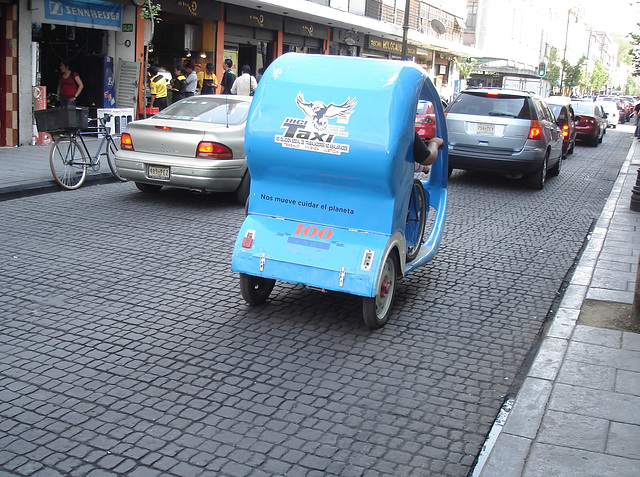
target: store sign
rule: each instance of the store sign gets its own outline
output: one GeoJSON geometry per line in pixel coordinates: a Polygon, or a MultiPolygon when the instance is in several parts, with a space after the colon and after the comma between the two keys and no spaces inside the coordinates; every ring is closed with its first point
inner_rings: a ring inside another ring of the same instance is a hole
{"type": "Polygon", "coordinates": [[[133,32],[133,24],[131,23],[123,23],[122,26],[122,32],[133,32]]]}
{"type": "MultiPolygon", "coordinates": [[[[401,42],[377,37],[369,35],[368,40],[368,48],[375,50],[387,52],[398,53],[402,53],[402,42],[401,42]]],[[[407,54],[413,56],[417,55],[417,50],[416,46],[411,45],[407,45],[407,54]]]]}
{"type": "Polygon", "coordinates": [[[121,30],[122,20],[122,11],[123,7],[121,4],[98,0],[32,0],[32,17],[34,22],[74,26],[91,28],[117,30],[121,30]]]}

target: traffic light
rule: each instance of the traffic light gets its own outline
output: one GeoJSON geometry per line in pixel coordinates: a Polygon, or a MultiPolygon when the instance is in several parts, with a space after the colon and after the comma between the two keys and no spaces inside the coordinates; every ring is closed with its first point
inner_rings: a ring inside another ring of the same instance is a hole
{"type": "Polygon", "coordinates": [[[538,66],[538,76],[543,77],[546,75],[546,64],[543,60],[543,62],[540,62],[538,66]]]}

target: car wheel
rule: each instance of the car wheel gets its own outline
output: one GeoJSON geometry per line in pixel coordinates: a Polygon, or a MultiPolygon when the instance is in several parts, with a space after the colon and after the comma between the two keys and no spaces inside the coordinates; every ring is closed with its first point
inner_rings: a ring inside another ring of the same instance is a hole
{"type": "Polygon", "coordinates": [[[603,142],[604,132],[603,135],[601,135],[598,141],[598,143],[602,143],[603,142]]]}
{"type": "Polygon", "coordinates": [[[250,176],[248,168],[240,183],[240,184],[236,190],[236,198],[241,204],[245,205],[249,196],[250,190],[250,176]]]}
{"type": "Polygon", "coordinates": [[[573,154],[574,152],[575,142],[575,138],[574,140],[570,145],[569,150],[568,148],[567,154],[573,154]]]}
{"type": "Polygon", "coordinates": [[[555,166],[551,168],[548,170],[548,174],[552,176],[558,176],[560,173],[562,165],[563,159],[564,158],[560,158],[555,166]]]}
{"type": "Polygon", "coordinates": [[[242,296],[248,304],[254,306],[259,305],[265,302],[273,289],[275,284],[275,280],[267,278],[254,276],[242,273],[240,273],[240,287],[242,296]]]}
{"type": "Polygon", "coordinates": [[[544,158],[543,163],[539,170],[532,173],[527,177],[530,186],[537,190],[542,190],[546,181],[548,161],[548,151],[544,158]]]}
{"type": "Polygon", "coordinates": [[[387,321],[391,313],[392,305],[395,294],[397,277],[398,263],[395,255],[392,252],[386,259],[381,274],[379,288],[374,297],[363,297],[363,316],[365,324],[369,329],[377,329],[383,326],[387,321]]]}
{"type": "Polygon", "coordinates": [[[141,191],[145,193],[154,193],[160,191],[162,187],[161,185],[155,185],[144,183],[139,182],[135,182],[136,187],[141,191]]]}
{"type": "Polygon", "coordinates": [[[597,147],[599,143],[599,139],[597,135],[594,139],[592,139],[590,144],[594,147],[597,147]]]}

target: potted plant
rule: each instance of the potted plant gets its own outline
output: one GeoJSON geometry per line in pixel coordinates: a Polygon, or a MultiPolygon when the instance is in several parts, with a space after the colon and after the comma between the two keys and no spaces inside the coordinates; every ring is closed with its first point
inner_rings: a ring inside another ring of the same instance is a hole
{"type": "Polygon", "coordinates": [[[145,32],[144,41],[145,45],[149,45],[153,39],[154,31],[154,25],[162,21],[160,14],[162,9],[160,4],[154,3],[150,1],[146,1],[141,7],[140,14],[140,18],[145,19],[145,32]]]}

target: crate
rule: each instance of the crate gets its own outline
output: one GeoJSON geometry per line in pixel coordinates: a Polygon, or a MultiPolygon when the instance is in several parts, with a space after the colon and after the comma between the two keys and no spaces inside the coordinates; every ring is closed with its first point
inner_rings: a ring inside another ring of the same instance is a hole
{"type": "Polygon", "coordinates": [[[45,131],[50,132],[64,130],[75,130],[79,129],[84,130],[88,130],[88,123],[89,109],[85,107],[80,107],[69,105],[37,111],[34,111],[38,131],[45,131]]]}
{"type": "Polygon", "coordinates": [[[145,111],[141,110],[138,111],[139,119],[142,119],[145,112],[147,117],[150,117],[156,114],[160,111],[158,107],[145,107],[144,110],[145,111]]]}

